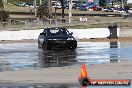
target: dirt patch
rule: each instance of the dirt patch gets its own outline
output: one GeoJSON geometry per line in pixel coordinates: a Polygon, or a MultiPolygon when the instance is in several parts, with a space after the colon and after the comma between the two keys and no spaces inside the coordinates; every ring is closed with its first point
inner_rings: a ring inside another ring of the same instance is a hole
{"type": "Polygon", "coordinates": [[[1,44],[14,43],[37,43],[37,40],[31,39],[25,39],[21,40],[1,40],[0,43],[1,44]]]}
{"type": "MultiPolygon", "coordinates": [[[[132,37],[121,37],[123,38],[113,39],[103,38],[99,38],[85,39],[81,39],[77,41],[82,42],[132,42],[132,37]]],[[[38,40],[30,39],[25,39],[21,40],[2,40],[1,39],[0,44],[15,43],[37,43],[38,40]]]]}
{"type": "Polygon", "coordinates": [[[102,38],[98,38],[86,39],[82,39],[79,41],[84,42],[132,42],[132,37],[121,37],[123,38],[114,39],[102,38]]]}

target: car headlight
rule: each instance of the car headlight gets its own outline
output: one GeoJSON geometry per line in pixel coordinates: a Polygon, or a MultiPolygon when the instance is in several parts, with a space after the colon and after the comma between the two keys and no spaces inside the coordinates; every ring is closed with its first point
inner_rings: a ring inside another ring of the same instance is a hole
{"type": "Polygon", "coordinates": [[[58,40],[56,39],[46,39],[49,40],[58,40]]]}
{"type": "Polygon", "coordinates": [[[74,38],[69,38],[66,40],[74,40],[74,38]]]}

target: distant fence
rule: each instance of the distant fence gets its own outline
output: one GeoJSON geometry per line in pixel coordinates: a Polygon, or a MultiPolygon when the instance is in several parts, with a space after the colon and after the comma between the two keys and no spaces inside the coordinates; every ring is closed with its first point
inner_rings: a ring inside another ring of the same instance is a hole
{"type": "MultiPolygon", "coordinates": [[[[103,14],[103,13],[98,14],[97,12],[97,14],[91,13],[93,14],[88,13],[84,14],[83,13],[80,13],[76,14],[72,14],[72,16],[107,16],[112,15],[114,17],[121,17],[122,16],[121,13],[114,14],[112,13],[107,13],[103,14]]],[[[34,15],[36,13],[32,12],[10,12],[10,14],[21,15],[34,15]]],[[[63,14],[61,13],[55,13],[57,14],[53,13],[51,14],[55,15],[60,16],[63,14]]],[[[64,14],[64,16],[68,16],[68,12],[67,14],[64,14]]]]}

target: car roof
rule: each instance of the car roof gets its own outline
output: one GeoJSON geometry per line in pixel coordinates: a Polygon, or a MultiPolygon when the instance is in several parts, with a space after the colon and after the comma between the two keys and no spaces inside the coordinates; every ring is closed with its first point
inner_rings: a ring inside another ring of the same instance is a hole
{"type": "Polygon", "coordinates": [[[56,30],[63,29],[67,29],[63,27],[53,27],[51,28],[47,28],[44,30],[56,30]]]}

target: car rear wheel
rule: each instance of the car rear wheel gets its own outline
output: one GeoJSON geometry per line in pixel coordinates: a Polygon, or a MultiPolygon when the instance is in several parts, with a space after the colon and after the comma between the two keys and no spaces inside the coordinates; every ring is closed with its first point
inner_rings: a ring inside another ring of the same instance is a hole
{"type": "Polygon", "coordinates": [[[41,45],[39,40],[38,43],[38,48],[41,48],[41,45]]]}

